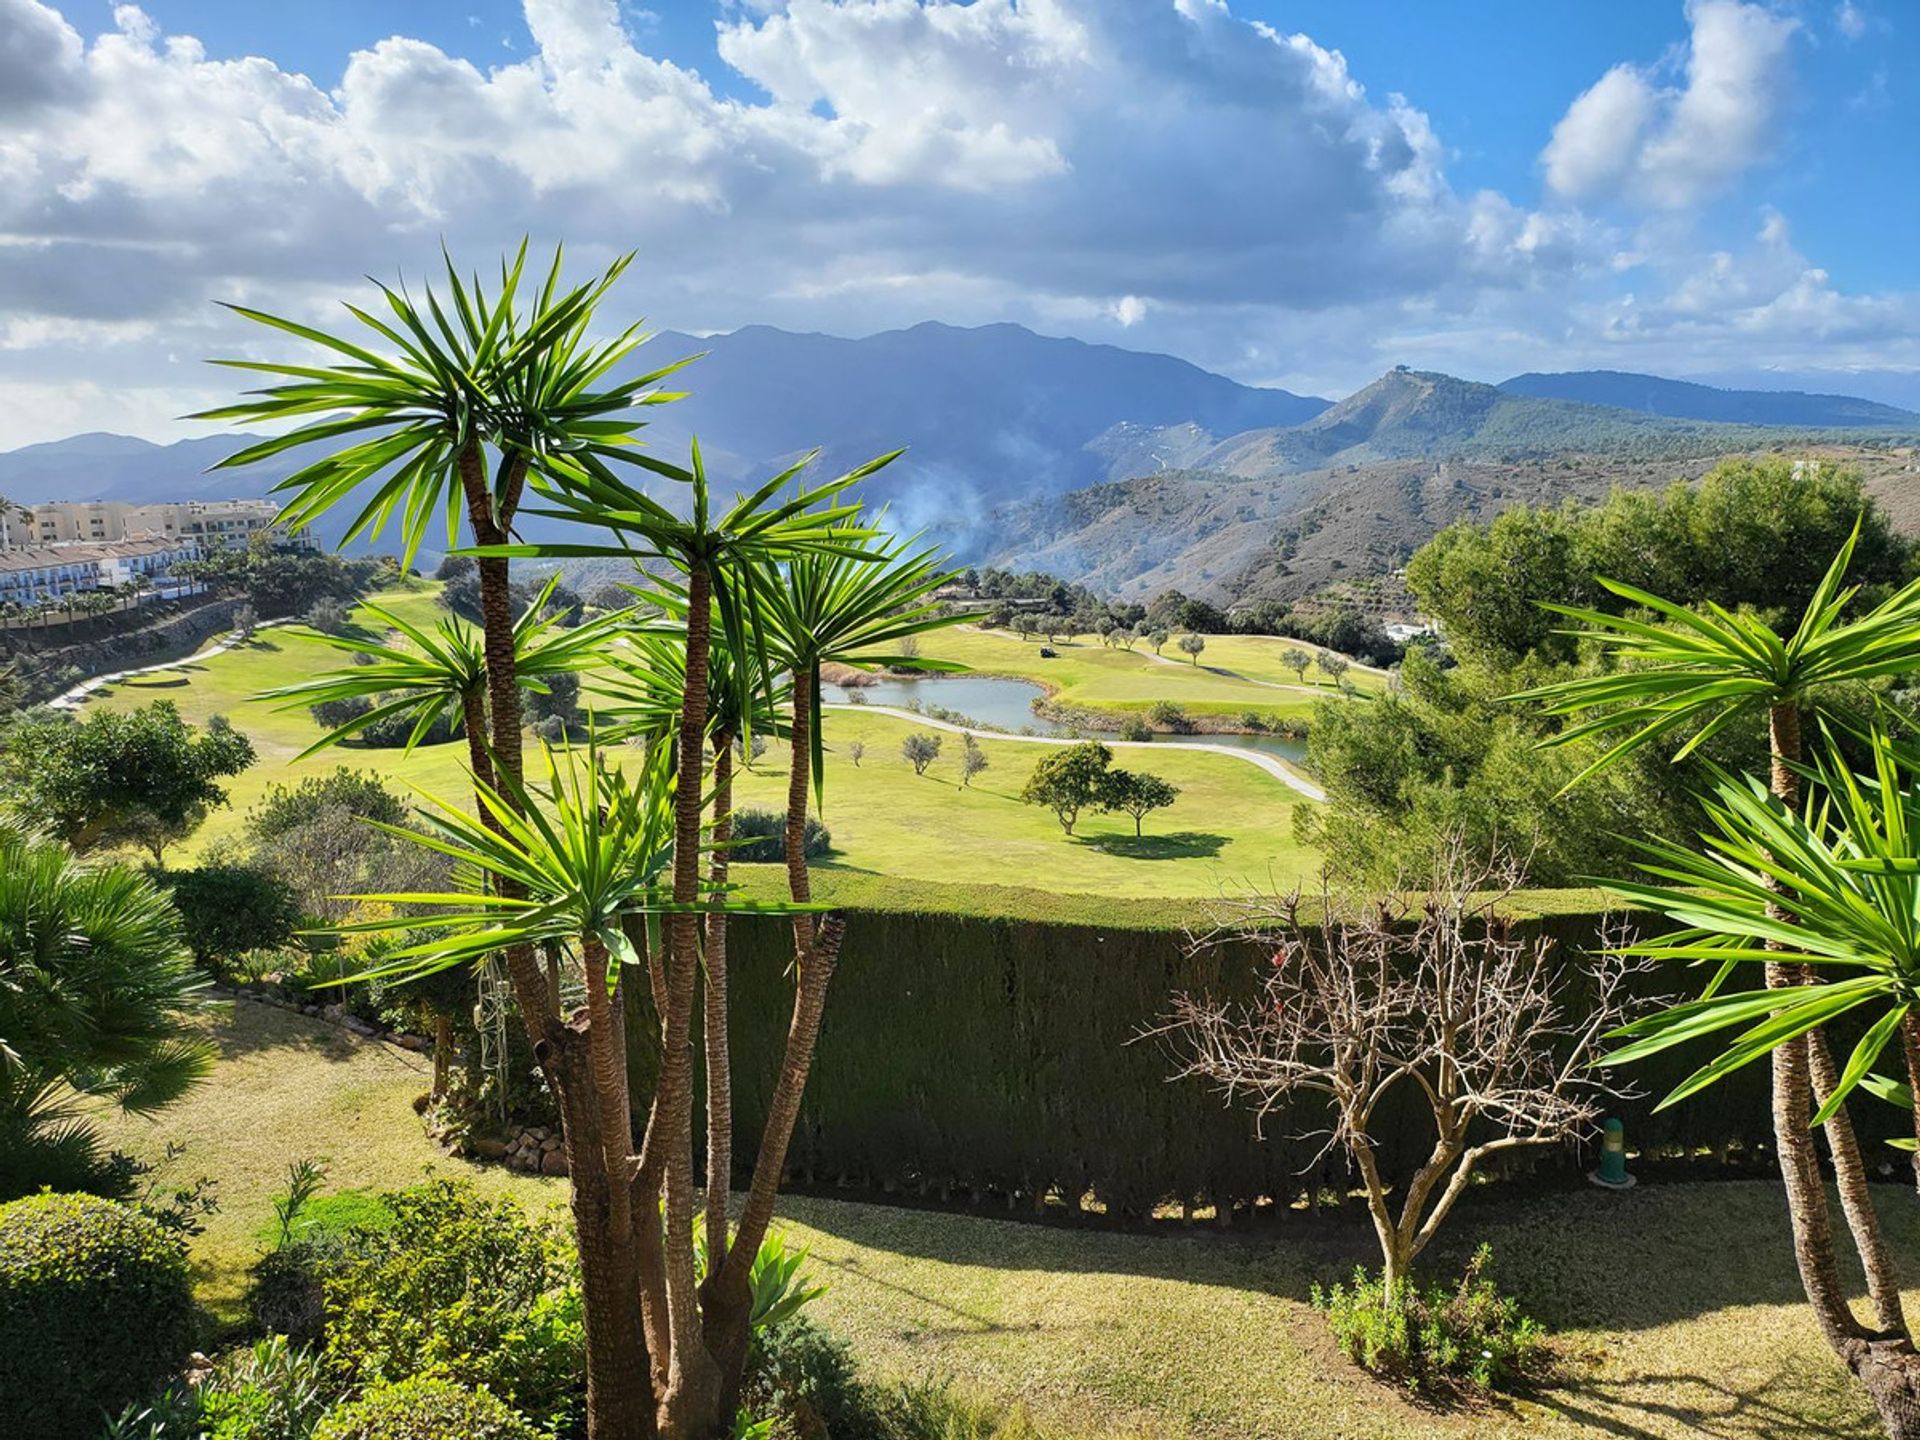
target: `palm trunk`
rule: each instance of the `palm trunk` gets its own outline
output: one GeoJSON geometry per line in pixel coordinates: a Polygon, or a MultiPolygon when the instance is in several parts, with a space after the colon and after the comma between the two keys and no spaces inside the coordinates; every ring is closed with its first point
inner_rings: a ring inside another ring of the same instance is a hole
{"type": "MultiPolygon", "coordinates": [[[[720,1374],[704,1344],[694,1268],[691,1021],[701,937],[700,918],[689,911],[672,916],[660,1073],[654,1104],[665,1197],[665,1272],[668,1339],[667,1385],[660,1404],[661,1432],[674,1440],[701,1440],[719,1427],[720,1374]]],[[[676,773],[673,897],[676,904],[691,906],[698,896],[711,614],[711,579],[704,565],[695,563],[688,576],[685,674],[676,773]]],[[[655,1134],[648,1134],[647,1150],[655,1151],[655,1134]]]]}
{"type": "MultiPolygon", "coordinates": [[[[506,949],[507,969],[535,1057],[558,1101],[569,1158],[570,1196],[582,1277],[582,1316],[586,1345],[586,1426],[589,1440],[648,1440],[655,1425],[650,1363],[638,1305],[639,1277],[624,1156],[629,1132],[623,1115],[617,1129],[606,1126],[605,1090],[592,1053],[596,1037],[604,1045],[610,1034],[591,1035],[592,1015],[583,1016],[581,1028],[564,1024],[529,944],[506,949]],[[618,1169],[610,1167],[604,1157],[616,1147],[623,1153],[618,1169]]],[[[491,752],[488,772],[508,806],[518,805],[522,766],[521,710],[515,657],[508,560],[489,556],[477,558],[485,657],[491,752]]],[[[472,532],[478,545],[505,544],[525,474],[524,461],[507,460],[498,512],[488,485],[482,449],[476,441],[459,453],[459,471],[472,532]]],[[[520,886],[495,876],[498,894],[515,898],[520,886]]]]}
{"type": "MultiPolygon", "coordinates": [[[[796,992],[787,1042],[737,1231],[726,1266],[716,1286],[707,1324],[709,1343],[724,1369],[726,1406],[736,1401],[745,1365],[749,1335],[751,1266],[770,1225],[775,1201],[817,1041],[828,988],[844,936],[844,920],[836,914],[817,927],[810,913],[794,917],[796,992]]],[[[793,678],[791,762],[784,838],[790,897],[799,904],[811,901],[811,891],[805,852],[805,830],[811,781],[811,697],[815,678],[810,668],[797,665],[793,678]]]]}
{"type": "MultiPolygon", "coordinates": [[[[1771,1056],[1774,1134],[1789,1210],[1797,1268],[1816,1319],[1831,1348],[1867,1390],[1891,1440],[1920,1440],[1920,1361],[1902,1322],[1884,1328],[1892,1333],[1870,1334],[1851,1310],[1841,1281],[1833,1244],[1831,1219],[1812,1136],[1814,1056],[1818,1033],[1779,1046],[1771,1056]]],[[[1888,1273],[1875,1278],[1875,1257],[1887,1267],[1883,1238],[1862,1178],[1857,1196],[1849,1197],[1841,1155],[1851,1148],[1853,1166],[1859,1163],[1850,1126],[1840,1138],[1830,1128],[1827,1135],[1842,1177],[1841,1195],[1853,1236],[1867,1270],[1877,1310],[1887,1313],[1882,1288],[1891,1292],[1891,1309],[1898,1316],[1898,1293],[1888,1273]]],[[[1791,767],[1802,755],[1798,704],[1789,700],[1770,707],[1771,791],[1790,808],[1799,806],[1799,777],[1791,767]]],[[[1803,982],[1799,967],[1770,962],[1765,969],[1768,988],[1782,988],[1803,982]]]]}
{"type": "MultiPolygon", "coordinates": [[[[709,1282],[723,1271],[728,1253],[732,1128],[727,951],[727,917],[717,910],[706,918],[705,988],[703,1017],[707,1082],[706,1151],[706,1229],[709,1282]]],[[[720,732],[714,736],[712,855],[709,876],[716,891],[726,884],[729,872],[728,842],[731,836],[732,737],[720,732]]]]}
{"type": "Polygon", "coordinates": [[[452,1020],[446,1014],[436,1014],[434,1044],[432,1059],[433,1066],[431,1092],[432,1098],[437,1101],[444,1099],[447,1091],[454,1041],[452,1020]]]}

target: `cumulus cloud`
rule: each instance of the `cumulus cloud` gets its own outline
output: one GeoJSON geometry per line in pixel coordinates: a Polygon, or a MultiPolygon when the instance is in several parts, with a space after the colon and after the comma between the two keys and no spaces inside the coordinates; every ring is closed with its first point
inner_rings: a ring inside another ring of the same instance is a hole
{"type": "Polygon", "coordinates": [[[1658,68],[1618,64],[1570,105],[1541,156],[1550,189],[1571,201],[1622,196],[1653,208],[1690,208],[1719,193],[1769,154],[1790,64],[1790,42],[1799,22],[1744,0],[1691,0],[1687,8],[1690,36],[1679,84],[1659,85],[1658,68]]]}
{"type": "MultiPolygon", "coordinates": [[[[1452,188],[1444,142],[1414,97],[1370,94],[1337,49],[1237,17],[1224,0],[732,0],[717,7],[716,47],[729,87],[649,52],[646,18],[618,0],[523,0],[531,51],[490,67],[400,34],[351,55],[331,88],[264,58],[221,59],[127,3],[104,34],[84,34],[44,0],[0,0],[0,408],[0,444],[38,437],[73,408],[44,399],[59,366],[122,395],[122,412],[89,422],[130,427],[222,392],[197,357],[263,341],[226,325],[214,297],[319,314],[367,273],[420,272],[444,240],[462,257],[486,257],[527,234],[566,241],[585,264],[635,247],[627,302],[682,330],[724,329],[755,320],[852,334],[932,317],[965,324],[1007,319],[1176,352],[1252,380],[1335,389],[1399,358],[1437,360],[1479,344],[1479,374],[1534,338],[1695,325],[1675,271],[1659,270],[1661,303],[1635,302],[1625,323],[1615,277],[1661,250],[1581,207],[1617,195],[1666,211],[1709,194],[1764,154],[1793,24],[1749,4],[1696,0],[1682,69],[1618,65],[1573,103],[1547,146],[1547,201],[1452,188]]],[[[1811,283],[1776,322],[1822,325],[1820,285],[1811,283]]],[[[1759,251],[1728,266],[1776,265],[1759,251]]]]}

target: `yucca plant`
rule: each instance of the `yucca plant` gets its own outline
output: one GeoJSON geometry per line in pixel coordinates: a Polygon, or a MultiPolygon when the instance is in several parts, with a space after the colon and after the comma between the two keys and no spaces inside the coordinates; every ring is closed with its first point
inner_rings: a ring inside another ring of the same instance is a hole
{"type": "MultiPolygon", "coordinates": [[[[685,468],[634,451],[570,455],[534,480],[547,505],[539,514],[609,529],[612,541],[487,547],[475,553],[563,558],[620,556],[642,569],[678,572],[685,637],[684,676],[675,751],[681,760],[676,781],[671,937],[659,1000],[662,1058],[643,1149],[659,1166],[643,1172],[636,1214],[649,1215],[655,1184],[664,1195],[663,1300],[647,1307],[650,1349],[669,1378],[660,1401],[661,1427],[672,1435],[709,1433],[732,1408],[747,1357],[748,1269],[767,1222],[794,1116],[771,1111],[754,1177],[770,1201],[743,1214],[738,1246],[701,1286],[695,1279],[691,1026],[702,962],[702,931],[691,903],[699,888],[698,847],[706,796],[702,758],[708,739],[714,640],[739,659],[731,678],[736,690],[758,685],[768,696],[777,667],[770,658],[768,593],[783,563],[821,554],[863,558],[874,533],[856,524],[860,508],[845,492],[895,459],[895,451],[816,486],[800,483],[812,454],[724,508],[716,506],[697,440],[685,468]],[[685,486],[685,514],[658,502],[612,463],[685,486]]],[[[779,1084],[806,1075],[791,1043],[779,1084]]],[[[724,1018],[725,990],[707,970],[707,996],[724,1018]]],[[[735,696],[742,725],[751,724],[753,701],[745,693],[735,696]]],[[[837,948],[843,928],[835,923],[818,951],[837,948]]],[[[810,1058],[813,1035],[794,1036],[799,1050],[810,1058]]],[[[708,1223],[721,1222],[725,1197],[708,1223]]]]}
{"type": "MultiPolygon", "coordinates": [[[[1627,948],[1637,955],[1717,966],[1704,997],[1625,1026],[1607,1063],[1632,1062],[1683,1044],[1734,1033],[1715,1056],[1685,1079],[1661,1104],[1677,1102],[1763,1056],[1776,1056],[1842,1015],[1859,1014],[1869,1021],[1813,1121],[1830,1119],[1858,1087],[1912,1107],[1913,1082],[1920,1079],[1920,1021],[1916,1017],[1915,983],[1920,979],[1920,799],[1897,747],[1884,733],[1873,732],[1871,774],[1854,775],[1837,745],[1805,774],[1817,787],[1815,799],[1796,811],[1754,778],[1721,776],[1704,803],[1708,822],[1699,851],[1664,843],[1647,844],[1645,868],[1670,885],[1615,882],[1612,887],[1685,928],[1627,948]],[[1757,964],[1825,980],[1729,992],[1723,983],[1742,966],[1757,964]],[[1891,1045],[1903,1057],[1909,1084],[1876,1073],[1873,1068],[1891,1045]]],[[[1803,1284],[1828,1342],[1868,1389],[1890,1436],[1920,1436],[1920,1363],[1884,1249],[1866,1267],[1878,1325],[1868,1330],[1850,1308],[1834,1264],[1823,1208],[1812,1214],[1788,1171],[1790,1208],[1803,1284]]],[[[1783,1096],[1782,1075],[1792,1073],[1775,1062],[1775,1109],[1795,1112],[1804,1131],[1804,1096],[1783,1096]]]]}
{"type": "Polygon", "coordinates": [[[1766,724],[1774,762],[1771,788],[1790,804],[1798,797],[1802,712],[1819,709],[1837,687],[1910,672],[1920,666],[1920,580],[1905,586],[1864,615],[1847,622],[1843,617],[1858,591],[1843,584],[1860,533],[1856,524],[1791,635],[1780,635],[1760,619],[1707,602],[1703,613],[1600,576],[1596,582],[1651,618],[1550,604],[1543,607],[1578,623],[1562,632],[1595,643],[1615,664],[1609,671],[1518,692],[1510,701],[1538,704],[1551,716],[1585,716],[1542,742],[1551,748],[1601,736],[1615,741],[1568,785],[1568,789],[1655,740],[1690,725],[1699,727],[1676,751],[1675,762],[1690,756],[1722,732],[1741,723],[1766,724]]]}
{"type": "MultiPolygon", "coordinates": [[[[1569,632],[1597,645],[1616,666],[1607,672],[1540,687],[1510,697],[1562,716],[1586,715],[1543,743],[1556,746],[1592,737],[1619,737],[1573,784],[1666,735],[1696,726],[1674,757],[1683,760],[1717,735],[1741,723],[1765,724],[1770,757],[1768,793],[1789,814],[1802,802],[1804,713],[1843,714],[1845,690],[1920,668],[1920,581],[1906,585],[1856,620],[1844,617],[1858,590],[1844,583],[1860,531],[1858,525],[1823,577],[1793,633],[1782,636],[1758,618],[1710,603],[1700,612],[1605,578],[1598,583],[1642,612],[1617,616],[1575,607],[1546,607],[1579,624],[1569,632]]],[[[1771,1048],[1774,1134],[1804,1287],[1833,1349],[1873,1388],[1897,1369],[1862,1369],[1867,1352],[1846,1302],[1833,1252],[1831,1216],[1810,1129],[1815,1109],[1824,1119],[1843,1211],[1864,1268],[1882,1332],[1906,1335],[1898,1284],[1880,1224],[1867,1193],[1866,1169],[1844,1105],[1845,1089],[1815,1016],[1810,1027],[1784,1021],[1771,1048]]],[[[1791,942],[1775,934],[1756,942],[1769,990],[1796,993],[1812,980],[1808,962],[1789,953],[1791,942]]],[[[1873,1390],[1884,1416],[1906,1403],[1903,1378],[1889,1391],[1873,1390]]],[[[1791,918],[1780,901],[1794,881],[1774,874],[1776,919],[1791,918]]],[[[1809,996],[1789,1005],[1829,1003],[1809,996]]]]}
{"type": "Polygon", "coordinates": [[[1888,736],[1872,735],[1873,774],[1856,776],[1836,747],[1810,770],[1821,798],[1795,812],[1755,778],[1721,775],[1702,803],[1707,821],[1699,850],[1660,841],[1642,842],[1646,870],[1670,885],[1613,881],[1610,888],[1685,928],[1627,947],[1628,954],[1693,963],[1718,962],[1703,997],[1643,1019],[1617,1032],[1628,1043],[1608,1056],[1610,1064],[1638,1060],[1682,1044],[1746,1026],[1721,1053],[1687,1077],[1660,1103],[1664,1109],[1803,1034],[1854,1011],[1876,1012],[1813,1121],[1822,1122],[1871,1074],[1887,1045],[1899,1042],[1906,1070],[1920,1070],[1920,1044],[1902,1034],[1920,983],[1920,802],[1888,736]],[[1826,981],[1774,989],[1728,991],[1725,983],[1744,965],[1800,966],[1825,976],[1826,981]]]}
{"type": "MultiPolygon", "coordinates": [[[[523,738],[508,557],[496,549],[510,541],[530,478],[574,475],[634,446],[646,407],[679,397],[660,385],[683,361],[620,379],[645,335],[633,325],[600,342],[593,339],[597,308],[629,263],[624,257],[582,285],[563,286],[560,251],[542,282],[524,285],[527,246],[502,263],[495,287],[464,279],[448,257],[441,291],[378,286],[378,313],[348,305],[358,330],[349,338],[247,308],[238,313],[326,352],[320,362],[226,361],[278,382],[200,417],[299,427],[239,451],[225,465],[242,466],[313,446],[326,452],[279,485],[288,522],[309,525],[340,506],[354,506],[346,534],[369,537],[396,523],[409,559],[438,519],[482,549],[478,569],[488,708],[488,752],[505,810],[520,804],[523,738]]],[[[631,1315],[636,1282],[633,1235],[609,1228],[615,1193],[625,1193],[632,1177],[595,1160],[602,1086],[588,1037],[567,1024],[528,944],[514,944],[503,956],[528,1037],[561,1110],[564,1130],[583,1135],[571,1173],[588,1353],[588,1430],[593,1437],[639,1434],[657,1418],[645,1341],[631,1315]]],[[[504,900],[517,882],[497,877],[504,900]]],[[[500,810],[482,805],[490,824],[500,810]]]]}

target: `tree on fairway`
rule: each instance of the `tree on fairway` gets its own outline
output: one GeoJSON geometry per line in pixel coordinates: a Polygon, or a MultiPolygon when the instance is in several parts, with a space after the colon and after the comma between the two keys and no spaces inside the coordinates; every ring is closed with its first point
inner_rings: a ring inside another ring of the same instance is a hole
{"type": "Polygon", "coordinates": [[[1193,664],[1197,667],[1198,657],[1205,650],[1206,642],[1203,636],[1193,631],[1181,635],[1178,641],[1179,649],[1190,656],[1193,664]]]}
{"type": "Polygon", "coordinates": [[[1052,810],[1065,833],[1070,836],[1082,810],[1098,803],[1101,784],[1111,764],[1112,751],[1098,741],[1088,741],[1052,750],[1037,763],[1021,793],[1022,802],[1042,805],[1052,810]]]}
{"type": "Polygon", "coordinates": [[[1337,685],[1348,672],[1351,664],[1345,657],[1330,651],[1323,651],[1318,654],[1316,662],[1322,674],[1337,685]]]}
{"type": "MultiPolygon", "coordinates": [[[[1515,701],[1543,705],[1550,714],[1587,716],[1546,742],[1563,745],[1588,736],[1620,737],[1573,784],[1672,731],[1688,733],[1674,759],[1678,761],[1733,725],[1765,726],[1771,755],[1769,796],[1789,813],[1802,807],[1803,723],[1807,711],[1832,713],[1845,724],[1844,687],[1920,669],[1920,582],[1911,582],[1855,621],[1842,620],[1855,592],[1843,585],[1855,545],[1849,538],[1823,578],[1792,634],[1779,635],[1757,618],[1711,605],[1699,613],[1616,581],[1598,583],[1653,617],[1615,616],[1576,607],[1546,607],[1583,627],[1568,632],[1596,643],[1617,661],[1614,669],[1516,694],[1515,701]]],[[[1831,1347],[1868,1387],[1891,1431],[1920,1435],[1920,1365],[1907,1342],[1897,1280],[1866,1186],[1866,1169],[1843,1102],[1849,1083],[1833,1063],[1816,1006],[1811,1027],[1771,1021],[1761,1030],[1779,1034],[1771,1054],[1774,1130],[1803,1286],[1831,1347]],[[1844,1214],[1865,1271],[1882,1332],[1900,1334],[1905,1359],[1896,1364],[1872,1344],[1848,1307],[1832,1241],[1832,1221],[1810,1128],[1816,1109],[1824,1120],[1844,1214]]],[[[1767,988],[1777,994],[1754,1002],[1771,1010],[1813,984],[1787,898],[1798,882],[1796,857],[1782,852],[1765,870],[1777,891],[1778,925],[1762,943],[1767,988]]],[[[1910,1068],[1920,1064],[1920,1035],[1908,1027],[1900,1034],[1910,1068]]]]}
{"type": "Polygon", "coordinates": [[[0,735],[0,799],[80,852],[132,843],[147,849],[158,866],[166,846],[186,837],[204,820],[209,809],[227,803],[226,790],[217,782],[247,769],[256,759],[252,744],[221,717],[212,717],[204,733],[187,724],[171,701],[158,701],[132,712],[96,711],[80,722],[61,714],[19,721],[0,735]]]}
{"type": "Polygon", "coordinates": [[[1126,813],[1134,819],[1136,837],[1141,835],[1144,815],[1154,810],[1171,806],[1180,793],[1179,788],[1161,777],[1148,773],[1109,769],[1100,780],[1097,797],[1099,808],[1104,811],[1126,813]]]}
{"type": "Polygon", "coordinates": [[[961,788],[969,788],[972,778],[989,767],[989,762],[984,752],[971,732],[965,732],[963,736],[963,750],[960,758],[961,788]]]}
{"type": "Polygon", "coordinates": [[[905,737],[902,742],[902,755],[912,766],[916,776],[923,776],[930,765],[937,759],[942,747],[942,737],[936,734],[916,732],[905,737]]]}
{"type": "Polygon", "coordinates": [[[846,753],[851,763],[858,769],[865,752],[864,742],[855,738],[846,745],[846,753]]]}
{"type": "Polygon", "coordinates": [[[163,889],[129,866],[80,863],[66,846],[11,820],[0,820],[0,1202],[41,1188],[123,1191],[127,1178],[110,1164],[81,1100],[101,1098],[132,1114],[149,1115],[175,1100],[207,1073],[216,1055],[192,1021],[201,981],[194,968],[179,915],[163,889]]]}
{"type": "Polygon", "coordinates": [[[1160,655],[1163,647],[1170,637],[1169,633],[1165,628],[1155,627],[1148,632],[1146,637],[1156,656],[1160,655]]]}
{"type": "Polygon", "coordinates": [[[1306,650],[1296,647],[1289,647],[1282,652],[1280,659],[1284,667],[1295,672],[1298,682],[1304,684],[1305,671],[1313,664],[1313,655],[1306,650]]]}

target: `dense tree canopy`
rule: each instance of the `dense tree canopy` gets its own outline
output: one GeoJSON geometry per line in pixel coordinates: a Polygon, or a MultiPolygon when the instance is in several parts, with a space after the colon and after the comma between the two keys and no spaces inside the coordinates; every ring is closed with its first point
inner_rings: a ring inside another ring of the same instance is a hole
{"type": "Polygon", "coordinates": [[[1693,486],[1679,482],[1660,493],[1617,491],[1600,505],[1509,509],[1488,524],[1451,526],[1411,559],[1407,580],[1423,610],[1440,621],[1451,657],[1409,654],[1394,692],[1365,705],[1322,703],[1312,721],[1309,757],[1330,798],[1326,808],[1296,812],[1303,836],[1324,847],[1349,874],[1383,884],[1426,871],[1439,838],[1454,829],[1482,847],[1500,843],[1533,850],[1535,883],[1568,884],[1588,875],[1631,871],[1637,858],[1625,836],[1692,833],[1692,798],[1710,762],[1736,770],[1761,766],[1765,752],[1760,719],[1730,725],[1698,755],[1673,764],[1697,726],[1682,727],[1569,795],[1560,791],[1604,752],[1600,740],[1583,738],[1546,753],[1535,748],[1569,723],[1504,698],[1533,687],[1595,675],[1612,663],[1544,605],[1559,603],[1619,615],[1631,602],[1597,583],[1598,575],[1687,604],[1709,602],[1772,616],[1799,614],[1858,521],[1861,530],[1847,577],[1871,598],[1905,576],[1911,555],[1850,472],[1772,459],[1726,461],[1693,486]]]}
{"type": "Polygon", "coordinates": [[[81,722],[59,714],[21,720],[0,734],[5,763],[0,798],[80,852],[124,843],[144,845],[158,862],[166,845],[193,832],[211,807],[226,804],[226,792],[218,782],[249,767],[256,757],[251,743],[221,717],[213,717],[204,733],[187,724],[171,701],[159,701],[131,712],[97,711],[81,722]]]}

